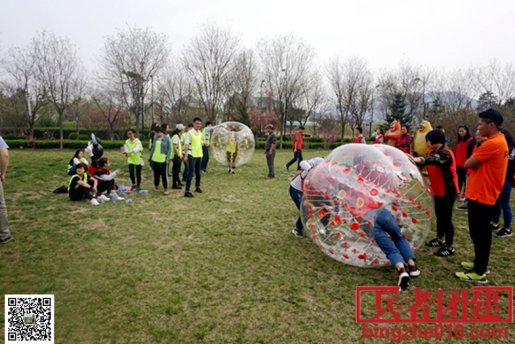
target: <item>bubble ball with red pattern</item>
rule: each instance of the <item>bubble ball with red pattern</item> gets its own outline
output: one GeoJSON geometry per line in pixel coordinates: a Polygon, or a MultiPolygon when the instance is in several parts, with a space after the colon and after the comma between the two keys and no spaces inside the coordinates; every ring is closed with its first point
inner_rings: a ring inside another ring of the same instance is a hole
{"type": "Polygon", "coordinates": [[[211,137],[211,151],[215,159],[224,166],[228,166],[230,164],[235,167],[243,165],[249,162],[253,157],[255,146],[255,140],[252,131],[244,124],[237,122],[230,121],[219,124],[213,130],[211,137]]]}
{"type": "Polygon", "coordinates": [[[304,194],[301,209],[301,218],[307,235],[320,247],[323,252],[332,258],[343,263],[360,267],[377,267],[391,264],[374,239],[374,221],[379,209],[386,208],[395,216],[401,228],[401,232],[414,250],[423,244],[430,230],[433,205],[432,195],[420,172],[404,153],[394,147],[382,145],[348,144],[339,147],[332,151],[327,158],[310,172],[304,181],[304,194]]]}

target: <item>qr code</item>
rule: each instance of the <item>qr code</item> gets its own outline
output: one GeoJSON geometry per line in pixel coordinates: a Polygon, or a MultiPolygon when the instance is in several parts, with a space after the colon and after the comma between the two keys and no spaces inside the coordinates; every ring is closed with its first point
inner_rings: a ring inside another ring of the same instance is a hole
{"type": "Polygon", "coordinates": [[[5,295],[5,344],[19,344],[23,343],[38,344],[45,344],[54,343],[54,295],[5,295]]]}

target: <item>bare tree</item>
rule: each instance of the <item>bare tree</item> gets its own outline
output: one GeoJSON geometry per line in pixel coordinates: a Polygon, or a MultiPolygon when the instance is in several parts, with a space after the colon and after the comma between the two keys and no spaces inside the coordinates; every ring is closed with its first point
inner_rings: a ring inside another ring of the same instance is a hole
{"type": "Polygon", "coordinates": [[[372,87],[372,75],[365,60],[358,58],[351,58],[345,61],[334,59],[330,62],[327,68],[327,77],[334,96],[333,98],[340,121],[340,139],[343,144],[345,132],[345,128],[351,119],[357,120],[362,123],[370,102],[372,87]],[[366,101],[363,105],[360,103],[366,101]]]}
{"type": "Polygon", "coordinates": [[[58,113],[58,122],[60,134],[60,148],[63,149],[63,118],[64,114],[79,94],[82,83],[82,71],[75,49],[67,39],[57,37],[50,33],[44,31],[33,40],[33,52],[38,77],[47,93],[48,99],[58,113]]]}
{"type": "Polygon", "coordinates": [[[104,51],[101,63],[103,80],[110,84],[112,89],[119,89],[125,103],[135,117],[136,126],[136,130],[139,135],[139,125],[141,122],[141,129],[144,130],[144,108],[145,98],[151,86],[151,79],[154,78],[165,64],[169,55],[169,51],[166,35],[153,32],[148,28],[145,29],[129,27],[126,31],[119,31],[117,35],[108,37],[105,42],[104,51]]]}
{"type": "Polygon", "coordinates": [[[33,142],[34,136],[33,130],[35,122],[39,119],[39,111],[47,102],[46,90],[42,81],[38,76],[36,66],[36,57],[33,51],[34,47],[32,44],[27,47],[11,49],[8,54],[4,66],[9,78],[7,82],[7,88],[13,90],[21,90],[25,100],[26,108],[25,114],[28,125],[28,131],[29,141],[33,142]]]}
{"type": "Polygon", "coordinates": [[[200,33],[193,40],[185,51],[183,58],[183,63],[193,82],[195,95],[199,97],[206,115],[209,120],[213,120],[217,111],[222,108],[231,86],[233,61],[236,55],[239,42],[237,38],[233,35],[230,29],[225,29],[213,24],[207,24],[201,28],[200,33]]]}
{"type": "Polygon", "coordinates": [[[93,102],[101,114],[103,118],[108,125],[109,136],[110,140],[114,140],[114,132],[116,124],[119,120],[120,115],[124,109],[124,104],[123,95],[115,90],[106,90],[99,89],[94,92],[92,99],[93,102]]]}
{"type": "Polygon", "coordinates": [[[490,93],[496,97],[498,104],[493,104],[499,106],[515,96],[515,70],[512,64],[501,65],[495,60],[485,66],[476,69],[475,77],[477,94],[478,98],[480,94],[490,93]]]}
{"type": "Polygon", "coordinates": [[[301,86],[302,90],[302,96],[299,101],[299,107],[305,110],[303,118],[301,120],[301,125],[305,126],[310,117],[321,112],[321,107],[325,105],[326,97],[325,91],[323,87],[322,77],[318,71],[311,72],[311,74],[301,86]]]}
{"type": "MultiPolygon", "coordinates": [[[[159,78],[157,93],[157,98],[164,114],[171,114],[173,120],[178,123],[184,123],[185,119],[184,115],[193,97],[193,85],[180,59],[174,59],[175,63],[169,63],[162,71],[159,78]]],[[[169,118],[165,118],[165,122],[168,122],[169,118]]]]}
{"type": "Polygon", "coordinates": [[[280,147],[282,148],[283,139],[285,132],[285,122],[289,119],[288,115],[293,106],[302,96],[302,85],[306,84],[306,79],[310,74],[313,67],[315,56],[313,48],[300,39],[292,35],[281,36],[271,39],[264,39],[259,42],[258,48],[263,75],[268,93],[273,100],[272,104],[275,112],[278,116],[281,132],[280,147]]]}

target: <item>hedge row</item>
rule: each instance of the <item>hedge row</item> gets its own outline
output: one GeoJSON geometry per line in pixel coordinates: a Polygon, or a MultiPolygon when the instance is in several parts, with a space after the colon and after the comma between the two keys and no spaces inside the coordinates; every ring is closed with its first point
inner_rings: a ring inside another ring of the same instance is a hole
{"type": "MultiPolygon", "coordinates": [[[[60,146],[59,140],[35,140],[35,148],[44,149],[59,148],[60,146]]],[[[5,139],[10,148],[32,148],[30,142],[25,139],[5,139]]],[[[88,141],[86,140],[63,140],[63,147],[71,149],[86,148],[88,141]]],[[[124,143],[121,139],[116,141],[102,141],[102,145],[104,149],[120,149],[124,143]]],[[[324,143],[313,142],[305,145],[305,148],[310,149],[324,149],[324,143]]],[[[257,149],[264,149],[265,145],[265,141],[257,141],[255,147],[257,149]]],[[[283,142],[283,149],[289,149],[293,148],[291,142],[283,142]]],[[[331,149],[338,147],[341,143],[335,142],[330,145],[331,149]]],[[[349,143],[349,140],[345,140],[345,143],[349,143]]]]}

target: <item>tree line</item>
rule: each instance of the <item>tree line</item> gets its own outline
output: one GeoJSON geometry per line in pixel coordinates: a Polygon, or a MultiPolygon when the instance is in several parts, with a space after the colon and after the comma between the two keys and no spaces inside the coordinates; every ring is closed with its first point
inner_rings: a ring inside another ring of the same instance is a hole
{"type": "Polygon", "coordinates": [[[406,124],[416,124],[425,119],[448,126],[449,131],[460,123],[474,124],[476,112],[481,108],[494,107],[501,109],[505,115],[508,127],[515,125],[515,70],[511,64],[503,64],[493,61],[486,65],[466,67],[443,73],[425,66],[402,62],[394,69],[373,72],[365,59],[357,57],[335,57],[321,62],[312,46],[294,34],[260,39],[253,49],[244,46],[231,28],[209,23],[201,27],[199,32],[182,51],[172,52],[170,38],[148,28],[129,27],[107,37],[94,70],[86,70],[79,59],[76,48],[69,39],[44,31],[40,32],[25,46],[12,47],[1,54],[0,95],[0,127],[25,132],[30,140],[37,123],[56,119],[62,145],[64,120],[74,120],[77,129],[106,129],[112,138],[115,130],[132,126],[139,132],[148,128],[151,122],[186,123],[199,114],[207,120],[238,120],[259,131],[268,123],[276,124],[282,138],[286,133],[286,123],[313,124],[313,134],[332,140],[339,138],[342,142],[346,132],[355,127],[368,127],[370,133],[375,122],[395,118],[406,124]]]}

